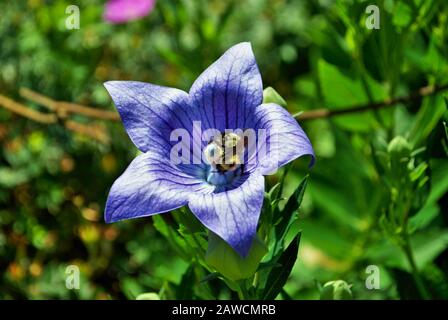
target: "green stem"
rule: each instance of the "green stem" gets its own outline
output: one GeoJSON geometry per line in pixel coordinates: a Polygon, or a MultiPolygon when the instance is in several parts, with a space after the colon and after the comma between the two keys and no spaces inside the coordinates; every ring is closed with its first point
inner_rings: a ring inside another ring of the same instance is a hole
{"type": "Polygon", "coordinates": [[[407,196],[408,201],[403,200],[402,202],[405,202],[401,223],[402,227],[402,238],[401,247],[408,261],[411,268],[413,278],[420,296],[425,300],[430,300],[431,296],[426,288],[418,270],[417,264],[416,264],[413,252],[410,241],[408,229],[409,214],[409,210],[411,205],[410,199],[411,195],[407,196]]]}
{"type": "Polygon", "coordinates": [[[239,284],[240,291],[239,289],[238,294],[240,300],[250,300],[251,298],[247,289],[245,280],[242,280],[239,284]]]}
{"type": "Polygon", "coordinates": [[[414,257],[407,232],[405,230],[404,238],[403,236],[404,243],[402,246],[402,248],[410,265],[412,272],[413,277],[419,293],[424,300],[429,300],[432,298],[431,297],[425,286],[423,281],[419,273],[414,257]]]}

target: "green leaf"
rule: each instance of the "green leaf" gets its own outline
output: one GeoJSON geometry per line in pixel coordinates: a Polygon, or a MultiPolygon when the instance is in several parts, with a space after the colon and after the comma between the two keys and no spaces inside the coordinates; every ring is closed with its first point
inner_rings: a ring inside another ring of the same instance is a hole
{"type": "Polygon", "coordinates": [[[427,200],[427,204],[431,204],[435,203],[448,192],[448,179],[445,177],[448,177],[448,162],[444,159],[431,159],[430,165],[432,172],[431,190],[427,200]]]}
{"type": "Polygon", "coordinates": [[[263,103],[274,103],[284,107],[288,106],[286,102],[276,90],[271,87],[267,87],[263,92],[263,103]]]}
{"type": "Polygon", "coordinates": [[[182,228],[182,232],[185,234],[192,234],[197,233],[204,232],[204,227],[188,208],[182,208],[177,210],[176,210],[171,213],[174,218],[179,224],[182,228]]]}
{"type": "Polygon", "coordinates": [[[283,288],[281,291],[281,294],[284,300],[294,300],[283,288]]]}
{"type": "MultiPolygon", "coordinates": [[[[281,176],[279,183],[280,185],[276,194],[277,199],[281,198],[283,194],[283,190],[285,185],[285,181],[292,166],[292,164],[291,163],[284,166],[282,175],[281,176]]],[[[277,206],[276,209],[278,208],[277,206]]]]}
{"type": "Polygon", "coordinates": [[[195,283],[196,279],[195,277],[194,266],[190,265],[182,276],[180,284],[177,286],[176,291],[176,298],[180,300],[182,300],[191,299],[193,295],[193,290],[195,283]]]}
{"type": "Polygon", "coordinates": [[[410,173],[410,177],[411,181],[415,181],[419,179],[425,172],[428,167],[428,165],[426,162],[422,162],[410,173]]]}
{"type": "Polygon", "coordinates": [[[256,236],[254,238],[250,250],[246,257],[242,257],[226,242],[217,235],[212,232],[209,232],[209,238],[207,251],[205,259],[206,263],[224,276],[224,277],[233,281],[250,278],[257,271],[259,263],[267,251],[265,244],[256,236]]]}
{"type": "Polygon", "coordinates": [[[279,194],[281,183],[277,183],[272,187],[268,193],[269,199],[270,200],[272,201],[276,199],[280,196],[279,194]]]}
{"type": "Polygon", "coordinates": [[[296,261],[300,242],[301,233],[299,233],[289,245],[286,249],[281,255],[276,262],[282,266],[272,269],[267,279],[266,283],[265,288],[262,295],[262,299],[267,300],[271,300],[275,299],[282,290],[289,276],[296,261]]]}
{"type": "MultiPolygon", "coordinates": [[[[433,230],[424,231],[414,234],[411,239],[411,246],[418,269],[424,268],[428,263],[432,261],[442,252],[448,247],[448,230],[431,229],[433,230]]],[[[403,253],[398,246],[392,246],[389,241],[384,241],[370,247],[364,255],[373,261],[381,261],[385,266],[398,268],[406,271],[411,272],[410,266],[403,253]]]]}
{"type": "Polygon", "coordinates": [[[297,219],[298,217],[297,211],[302,201],[304,195],[308,180],[308,175],[303,178],[303,179],[297,188],[288,200],[284,208],[281,212],[281,216],[282,218],[275,228],[275,240],[276,244],[273,251],[272,255],[276,255],[278,251],[283,247],[283,243],[284,239],[290,228],[297,219]]]}
{"type": "Polygon", "coordinates": [[[200,282],[202,283],[206,282],[219,278],[220,274],[219,272],[213,272],[209,274],[208,274],[202,278],[201,278],[200,282]]]}
{"type": "Polygon", "coordinates": [[[161,233],[176,251],[180,255],[187,260],[189,259],[188,255],[185,250],[186,246],[185,240],[181,238],[179,234],[172,229],[165,221],[161,215],[153,215],[152,217],[153,221],[153,225],[156,230],[161,233]]]}
{"type": "Polygon", "coordinates": [[[405,27],[409,25],[413,18],[412,10],[411,9],[408,5],[403,2],[398,2],[396,6],[392,16],[393,18],[392,20],[393,24],[399,27],[405,27]]]}
{"type": "Polygon", "coordinates": [[[446,106],[443,98],[439,95],[425,98],[420,109],[417,114],[415,121],[410,131],[409,137],[409,141],[413,144],[414,147],[417,146],[425,140],[433,130],[445,112],[447,107],[446,106]]]}
{"type": "Polygon", "coordinates": [[[299,185],[292,195],[291,195],[282,211],[282,215],[294,212],[298,210],[303,199],[303,197],[307,184],[309,175],[306,175],[300,183],[299,185]]]}
{"type": "MultiPolygon", "coordinates": [[[[321,181],[317,179],[313,179],[313,185],[309,191],[313,198],[317,207],[318,207],[330,218],[336,223],[345,222],[341,225],[345,228],[357,231],[361,230],[365,223],[362,216],[356,216],[356,214],[367,212],[368,211],[360,211],[359,201],[366,191],[361,188],[354,190],[349,190],[332,181],[330,183],[326,180],[321,181]],[[346,201],[347,197],[351,197],[352,201],[346,201]]],[[[351,185],[360,185],[361,180],[358,175],[353,177],[346,177],[346,182],[350,181],[351,185]]],[[[379,190],[371,190],[371,198],[375,199],[374,197],[379,190]]]]}
{"type": "Polygon", "coordinates": [[[353,299],[351,288],[352,285],[350,285],[346,282],[342,280],[334,280],[336,281],[331,281],[326,283],[322,288],[320,299],[323,300],[349,300],[353,299]]]}
{"type": "Polygon", "coordinates": [[[315,219],[314,220],[306,219],[294,224],[293,228],[301,229],[302,233],[306,235],[303,240],[306,244],[310,244],[314,247],[328,256],[339,261],[343,261],[351,257],[353,250],[354,242],[353,244],[352,238],[346,236],[341,232],[339,227],[333,222],[324,223],[323,221],[315,219]]]}
{"type": "Polygon", "coordinates": [[[424,233],[410,241],[413,248],[416,262],[418,268],[421,269],[425,267],[429,262],[431,262],[436,258],[448,247],[448,230],[431,230],[431,231],[424,233]]]}
{"type": "Polygon", "coordinates": [[[156,215],[152,216],[153,221],[153,225],[156,230],[160,232],[163,236],[167,237],[170,236],[170,233],[168,225],[166,223],[163,218],[159,215],[156,215]]]}
{"type": "Polygon", "coordinates": [[[282,266],[280,264],[274,261],[272,262],[261,262],[258,267],[257,272],[270,268],[274,268],[282,266]]]}
{"type": "MultiPolygon", "coordinates": [[[[369,103],[369,99],[364,89],[364,86],[361,80],[341,71],[335,66],[330,64],[324,60],[319,60],[318,65],[318,70],[319,78],[325,102],[329,109],[335,110],[352,106],[369,103]]],[[[370,112],[365,112],[335,117],[333,120],[337,125],[345,129],[356,131],[368,131],[375,122],[374,118],[370,112]]],[[[369,88],[376,100],[379,101],[386,98],[386,92],[384,88],[372,79],[366,76],[366,81],[369,88]]]]}
{"type": "Polygon", "coordinates": [[[438,215],[440,211],[439,207],[436,205],[427,205],[421,209],[413,216],[409,219],[409,231],[412,233],[418,230],[423,229],[429,225],[438,215]]]}

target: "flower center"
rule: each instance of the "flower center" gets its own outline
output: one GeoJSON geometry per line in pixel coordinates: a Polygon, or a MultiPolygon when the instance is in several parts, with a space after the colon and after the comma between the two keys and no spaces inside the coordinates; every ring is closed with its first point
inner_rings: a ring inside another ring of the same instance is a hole
{"type": "Polygon", "coordinates": [[[210,166],[207,175],[207,182],[217,186],[227,185],[231,183],[236,177],[241,176],[243,169],[243,165],[242,161],[244,150],[244,143],[240,136],[234,133],[225,133],[221,138],[221,136],[210,141],[204,150],[204,155],[206,163],[210,166]]]}

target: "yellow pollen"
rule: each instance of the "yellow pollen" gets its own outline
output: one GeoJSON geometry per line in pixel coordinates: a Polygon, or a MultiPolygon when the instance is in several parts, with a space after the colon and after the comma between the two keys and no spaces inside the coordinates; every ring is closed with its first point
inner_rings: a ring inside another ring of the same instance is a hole
{"type": "Polygon", "coordinates": [[[207,162],[219,171],[223,172],[236,170],[242,162],[241,159],[243,155],[244,151],[244,146],[243,139],[235,133],[225,133],[223,138],[219,137],[210,142],[210,144],[205,148],[204,152],[207,162]]]}

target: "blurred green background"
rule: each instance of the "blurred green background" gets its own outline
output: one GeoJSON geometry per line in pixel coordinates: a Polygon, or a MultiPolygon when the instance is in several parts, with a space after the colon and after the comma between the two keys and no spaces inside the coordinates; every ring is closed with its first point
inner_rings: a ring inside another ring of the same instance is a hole
{"type": "MultiPolygon", "coordinates": [[[[114,107],[102,83],[108,80],[139,80],[188,90],[194,79],[229,47],[241,41],[251,41],[265,86],[272,86],[286,99],[291,113],[319,108],[337,109],[407,95],[424,86],[448,84],[448,3],[444,0],[406,0],[363,1],[335,0],[303,1],[297,0],[189,1],[159,0],[150,15],[136,21],[115,25],[103,21],[104,0],[70,1],[19,0],[1,2],[0,7],[0,94],[41,112],[49,111],[20,95],[20,88],[28,88],[56,100],[74,102],[113,111],[114,107]],[[366,6],[375,3],[380,9],[380,30],[370,30],[365,27],[366,6]],[[66,30],[66,6],[79,5],[81,21],[80,30],[66,30]]],[[[189,263],[180,259],[154,228],[150,218],[105,225],[103,210],[109,188],[137,152],[119,122],[105,121],[74,115],[72,120],[98,128],[107,137],[100,141],[66,128],[62,123],[42,124],[0,108],[0,299],[133,299],[140,293],[166,291],[178,284],[189,263]],[[81,273],[80,290],[68,290],[65,285],[66,269],[70,264],[79,266],[81,273]]],[[[409,212],[410,239],[417,268],[432,298],[448,299],[448,201],[444,196],[448,189],[447,137],[443,122],[447,120],[446,92],[380,110],[300,122],[314,145],[317,158],[295,228],[303,229],[298,261],[284,290],[294,299],[315,299],[319,297],[319,284],[340,278],[351,283],[354,299],[402,299],[419,297],[406,256],[393,239],[400,229],[387,229],[387,215],[401,189],[391,187],[376,158],[396,135],[404,136],[419,153],[415,160],[422,171],[418,186],[408,182],[412,208],[409,212]],[[381,273],[380,290],[366,290],[366,268],[369,264],[379,266],[381,273]]],[[[291,193],[307,171],[307,160],[297,160],[286,180],[286,193],[291,193]]],[[[273,185],[278,177],[272,176],[269,181],[273,185]]]]}

